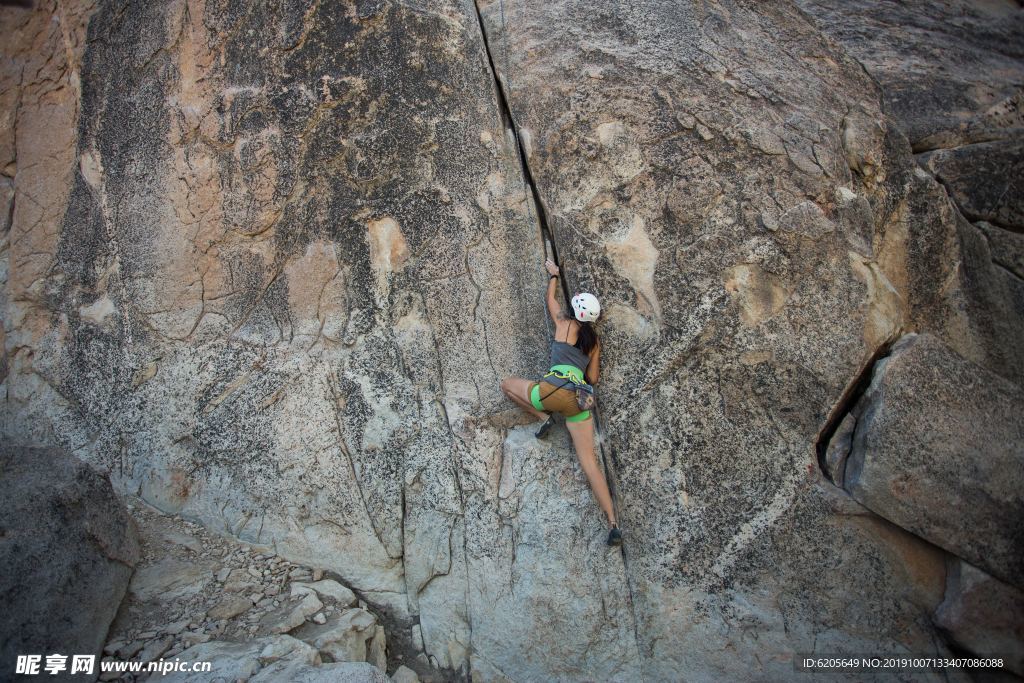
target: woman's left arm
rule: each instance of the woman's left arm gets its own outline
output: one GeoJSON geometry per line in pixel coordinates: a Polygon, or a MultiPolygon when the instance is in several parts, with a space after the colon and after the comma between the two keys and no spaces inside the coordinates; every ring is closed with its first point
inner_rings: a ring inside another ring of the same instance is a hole
{"type": "Polygon", "coordinates": [[[599,379],[600,345],[599,339],[590,353],[590,360],[586,369],[586,379],[589,384],[596,385],[599,379]]]}

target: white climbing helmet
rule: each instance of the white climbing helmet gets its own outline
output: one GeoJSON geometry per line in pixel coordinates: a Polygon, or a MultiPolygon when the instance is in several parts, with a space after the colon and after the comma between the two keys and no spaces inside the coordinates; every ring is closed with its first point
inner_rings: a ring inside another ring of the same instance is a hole
{"type": "Polygon", "coordinates": [[[572,297],[571,302],[576,319],[582,322],[590,322],[596,320],[600,314],[600,305],[597,298],[593,294],[585,293],[578,293],[572,297]]]}

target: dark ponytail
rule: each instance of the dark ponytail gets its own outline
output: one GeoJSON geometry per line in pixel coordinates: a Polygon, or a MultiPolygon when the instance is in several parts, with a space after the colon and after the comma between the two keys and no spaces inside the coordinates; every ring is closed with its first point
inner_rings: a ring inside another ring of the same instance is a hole
{"type": "Polygon", "coordinates": [[[576,348],[580,349],[584,353],[589,354],[596,344],[598,339],[597,334],[591,322],[588,321],[584,322],[577,321],[579,324],[579,331],[577,340],[575,344],[576,348]]]}

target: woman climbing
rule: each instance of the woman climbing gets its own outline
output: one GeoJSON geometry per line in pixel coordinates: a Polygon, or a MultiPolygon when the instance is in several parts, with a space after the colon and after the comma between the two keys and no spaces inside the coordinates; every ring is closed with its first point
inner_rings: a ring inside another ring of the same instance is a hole
{"type": "Polygon", "coordinates": [[[590,410],[582,410],[577,399],[577,388],[592,394],[592,386],[599,381],[600,344],[592,323],[599,316],[600,308],[596,297],[589,293],[578,294],[572,298],[575,320],[563,313],[555,295],[560,268],[550,259],[544,263],[550,275],[546,297],[547,307],[555,325],[555,339],[551,348],[551,368],[540,382],[509,376],[501,382],[502,392],[526,410],[544,421],[536,434],[537,438],[543,438],[552,425],[553,417],[550,413],[557,412],[564,416],[582,469],[599,504],[605,513],[611,526],[607,541],[608,545],[622,545],[622,536],[618,527],[607,482],[597,463],[594,446],[594,426],[590,410]]]}

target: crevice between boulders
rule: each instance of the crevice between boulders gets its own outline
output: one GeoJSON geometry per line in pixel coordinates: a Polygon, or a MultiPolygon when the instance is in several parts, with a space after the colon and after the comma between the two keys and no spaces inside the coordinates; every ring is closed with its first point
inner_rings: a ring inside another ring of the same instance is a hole
{"type": "Polygon", "coordinates": [[[822,473],[830,482],[839,487],[843,486],[846,459],[852,447],[851,443],[857,420],[854,409],[869,387],[877,364],[888,357],[896,340],[890,339],[875,349],[843,391],[818,435],[815,447],[819,468],[822,473]],[[839,452],[845,447],[845,452],[839,452]]]}
{"type": "Polygon", "coordinates": [[[1012,134],[1008,131],[1003,134],[990,133],[964,138],[955,138],[950,142],[946,142],[947,138],[940,137],[949,131],[941,131],[936,134],[932,134],[920,140],[910,141],[912,153],[916,156],[938,151],[949,150],[954,150],[974,145],[1008,141],[1013,139],[1012,134]]]}
{"type": "MultiPolygon", "coordinates": [[[[498,102],[503,122],[510,127],[514,136],[525,187],[529,189],[537,209],[537,217],[541,232],[541,237],[550,249],[550,257],[562,272],[563,294],[567,308],[571,308],[568,291],[569,272],[559,263],[556,237],[550,224],[533,175],[530,168],[526,151],[518,132],[518,128],[502,83],[495,66],[485,27],[479,6],[474,2],[483,43],[491,75],[494,80],[498,102]]],[[[606,472],[611,473],[605,453],[605,445],[601,439],[597,439],[597,448],[606,472]]],[[[617,500],[613,478],[608,475],[608,483],[613,502],[617,500]]],[[[598,411],[595,407],[593,412],[596,420],[598,411]]]]}
{"type": "MultiPolygon", "coordinates": [[[[950,470],[936,465],[951,456],[948,450],[928,451],[925,470],[914,464],[913,449],[954,432],[937,426],[965,404],[986,400],[978,395],[957,398],[947,411],[921,414],[921,406],[908,407],[908,397],[918,393],[944,401],[935,384],[954,381],[952,392],[974,391],[954,365],[947,365],[939,355],[912,355],[929,347],[933,354],[947,347],[930,335],[910,333],[877,349],[856,374],[840,398],[815,442],[821,471],[847,497],[834,514],[877,525],[879,530],[863,529],[887,547],[897,561],[913,571],[917,592],[908,595],[921,607],[936,633],[936,649],[967,657],[1004,657],[1014,673],[1024,670],[1024,652],[1013,655],[1004,643],[1019,631],[1024,612],[1024,594],[985,555],[972,551],[973,546],[963,540],[980,530],[981,524],[957,527],[921,513],[931,505],[945,511],[946,522],[972,514],[957,507],[972,502],[984,504],[984,480],[971,472],[972,459],[987,458],[985,442],[970,432],[970,424],[977,424],[977,412],[970,422],[961,421],[954,433],[965,434],[960,452],[977,452],[949,478],[950,470]],[[974,498],[949,496],[950,487],[972,489],[971,477],[976,479],[974,498]],[[941,571],[942,585],[936,586],[933,578],[941,571]],[[903,410],[903,419],[891,417],[903,410]],[[887,501],[898,498],[902,501],[895,505],[887,501]]],[[[1006,423],[1007,409],[988,411],[994,421],[1006,423]]],[[[1012,470],[1001,468],[996,477],[1012,476],[1012,470]]],[[[994,541],[990,547],[998,554],[1000,543],[994,541]]],[[[983,533],[999,532],[998,525],[983,533]]],[[[959,358],[965,369],[970,361],[959,358]]]]}

